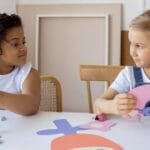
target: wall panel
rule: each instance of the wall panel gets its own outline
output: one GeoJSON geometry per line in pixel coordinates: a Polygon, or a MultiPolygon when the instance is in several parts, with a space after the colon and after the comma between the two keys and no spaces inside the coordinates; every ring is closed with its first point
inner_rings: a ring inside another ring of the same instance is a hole
{"type": "MultiPolygon", "coordinates": [[[[28,58],[32,60],[33,65],[38,68],[41,74],[49,74],[53,75],[60,80],[62,86],[63,98],[63,111],[88,111],[87,97],[86,92],[85,83],[80,81],[79,72],[79,65],[82,64],[120,64],[120,41],[121,19],[121,4],[73,4],[59,4],[55,5],[51,5],[18,5],[17,10],[19,15],[23,18],[25,30],[29,52],[29,56],[28,58]],[[105,16],[109,16],[109,21],[105,21],[107,20],[105,16]],[[108,50],[108,53],[105,51],[108,50]]],[[[103,91],[103,87],[99,87],[98,83],[93,85],[94,91],[94,97],[100,96],[101,92],[103,91]]]]}

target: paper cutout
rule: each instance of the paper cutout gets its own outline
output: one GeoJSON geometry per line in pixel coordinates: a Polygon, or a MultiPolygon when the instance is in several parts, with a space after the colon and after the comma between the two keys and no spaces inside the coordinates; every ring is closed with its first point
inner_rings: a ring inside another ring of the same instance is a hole
{"type": "MultiPolygon", "coordinates": [[[[7,120],[8,119],[4,116],[3,115],[0,119],[0,123],[7,120]]],[[[0,137],[0,144],[4,143],[3,142],[1,134],[0,137]]]]}
{"type": "Polygon", "coordinates": [[[117,124],[109,120],[107,120],[102,122],[95,120],[93,121],[92,121],[86,124],[82,125],[80,125],[80,128],[89,129],[94,129],[102,131],[107,131],[111,129],[111,127],[115,126],[117,124]]]}
{"type": "Polygon", "coordinates": [[[3,142],[0,138],[0,144],[3,144],[3,142]]]}
{"type": "Polygon", "coordinates": [[[1,119],[1,121],[6,121],[8,119],[4,116],[2,116],[1,119]]]}
{"type": "Polygon", "coordinates": [[[146,85],[139,86],[131,90],[129,93],[133,94],[136,98],[137,99],[136,108],[136,114],[134,115],[132,115],[132,113],[133,112],[129,113],[129,116],[133,117],[137,116],[138,117],[142,117],[143,114],[145,116],[150,116],[150,84],[144,84],[146,85]],[[141,114],[141,115],[137,115],[140,114],[141,114]]]}
{"type": "Polygon", "coordinates": [[[139,86],[131,90],[129,93],[134,94],[132,95],[136,96],[137,100],[137,103],[136,108],[143,109],[144,108],[146,103],[149,101],[150,103],[150,84],[144,84],[146,85],[139,86]]]}
{"type": "Polygon", "coordinates": [[[81,128],[77,126],[73,127],[72,127],[66,119],[58,119],[60,120],[55,120],[53,121],[57,128],[58,129],[47,129],[38,131],[37,134],[42,135],[49,135],[58,134],[62,134],[67,135],[76,133],[78,131],[82,130],[86,130],[88,129],[81,128]]]}
{"type": "Polygon", "coordinates": [[[113,141],[110,140],[100,136],[88,134],[71,134],[73,135],[68,135],[59,137],[55,139],[52,141],[50,149],[53,150],[80,150],[80,148],[84,148],[88,147],[89,149],[93,147],[99,147],[99,150],[102,150],[103,147],[113,150],[123,150],[120,145],[119,145],[113,141]]]}
{"type": "Polygon", "coordinates": [[[123,150],[120,146],[112,141],[102,137],[94,135],[86,134],[77,134],[76,135],[77,131],[83,130],[94,129],[105,131],[111,130],[110,129],[111,127],[115,125],[115,123],[114,123],[109,120],[102,122],[96,120],[92,121],[89,123],[79,126],[72,127],[68,122],[66,119],[58,119],[60,120],[55,120],[53,121],[57,128],[55,129],[47,129],[38,131],[37,134],[42,135],[65,134],[64,135],[53,140],[51,144],[51,150],[73,150],[79,150],[82,148],[89,148],[98,147],[99,150],[106,148],[106,150],[123,150]]]}
{"type": "Polygon", "coordinates": [[[3,143],[2,136],[0,136],[0,144],[2,144],[3,143]]]}
{"type": "Polygon", "coordinates": [[[131,113],[127,114],[128,115],[123,115],[123,119],[124,118],[128,120],[137,119],[140,121],[143,116],[142,114],[141,114],[137,111],[135,111],[137,113],[132,114],[133,111],[134,112],[134,111],[135,110],[131,111],[131,113]]]}

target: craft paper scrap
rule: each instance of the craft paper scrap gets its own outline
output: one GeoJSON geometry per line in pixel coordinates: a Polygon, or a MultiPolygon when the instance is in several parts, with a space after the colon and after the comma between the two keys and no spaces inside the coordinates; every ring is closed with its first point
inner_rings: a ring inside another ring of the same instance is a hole
{"type": "Polygon", "coordinates": [[[102,131],[109,131],[111,128],[112,127],[116,125],[116,123],[110,120],[103,121],[103,122],[95,120],[90,122],[79,126],[80,128],[89,129],[94,129],[102,131]]]}

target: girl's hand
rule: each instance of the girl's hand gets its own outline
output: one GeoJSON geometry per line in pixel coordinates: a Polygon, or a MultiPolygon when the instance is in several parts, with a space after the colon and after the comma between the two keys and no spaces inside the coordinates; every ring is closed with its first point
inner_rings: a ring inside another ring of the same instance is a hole
{"type": "Polygon", "coordinates": [[[112,103],[112,112],[113,114],[122,115],[128,114],[130,112],[135,109],[136,103],[136,98],[131,94],[127,93],[123,93],[121,94],[117,94],[114,98],[111,103],[112,103]]]}

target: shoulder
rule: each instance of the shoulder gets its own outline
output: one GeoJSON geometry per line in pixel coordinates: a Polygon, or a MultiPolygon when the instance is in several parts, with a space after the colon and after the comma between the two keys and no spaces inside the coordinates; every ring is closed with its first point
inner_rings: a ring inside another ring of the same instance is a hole
{"type": "Polygon", "coordinates": [[[29,75],[31,77],[36,77],[40,78],[40,74],[35,68],[31,68],[29,75]]]}
{"type": "Polygon", "coordinates": [[[134,71],[133,70],[134,66],[125,66],[123,70],[122,68],[122,70],[118,76],[118,77],[120,80],[124,80],[126,81],[124,82],[129,81],[129,83],[133,82],[134,80],[134,71]]]}
{"type": "Polygon", "coordinates": [[[40,81],[40,76],[37,70],[33,68],[31,62],[27,62],[27,63],[21,66],[18,66],[18,71],[16,79],[19,85],[21,90],[22,90],[23,86],[22,88],[23,84],[30,83],[35,83],[40,81]]]}
{"type": "Polygon", "coordinates": [[[122,75],[126,75],[124,76],[128,75],[126,76],[133,74],[133,66],[126,66],[121,70],[120,74],[122,75]]]}
{"type": "Polygon", "coordinates": [[[38,88],[40,84],[40,80],[41,82],[40,78],[40,74],[36,69],[32,68],[31,69],[28,75],[24,80],[23,85],[24,89],[26,87],[31,88],[31,86],[34,90],[35,87],[38,88]]]}
{"type": "Polygon", "coordinates": [[[133,70],[133,66],[125,66],[123,70],[126,72],[132,71],[133,70]]]}
{"type": "Polygon", "coordinates": [[[31,62],[27,62],[25,65],[21,66],[21,69],[20,70],[26,74],[28,74],[27,77],[28,79],[28,77],[33,78],[39,77],[37,78],[41,77],[40,76],[39,72],[34,68],[32,66],[31,62]]]}
{"type": "Polygon", "coordinates": [[[27,63],[19,67],[21,68],[18,70],[22,73],[30,75],[38,75],[39,77],[39,72],[34,68],[32,66],[31,62],[27,62],[27,63]]]}
{"type": "Polygon", "coordinates": [[[111,85],[110,88],[114,89],[120,93],[128,92],[132,86],[134,81],[133,74],[133,66],[125,66],[118,75],[114,81],[111,85]]]}

